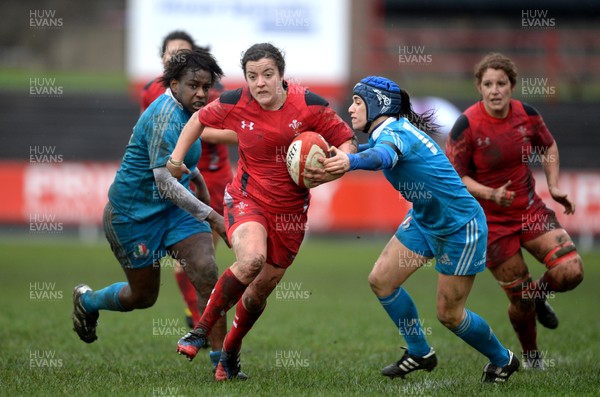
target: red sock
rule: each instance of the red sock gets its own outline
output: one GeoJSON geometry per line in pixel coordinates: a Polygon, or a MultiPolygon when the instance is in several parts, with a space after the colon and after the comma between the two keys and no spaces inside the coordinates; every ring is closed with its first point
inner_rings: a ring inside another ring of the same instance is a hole
{"type": "Polygon", "coordinates": [[[212,292],[206,308],[199,322],[197,323],[196,328],[202,328],[209,332],[217,321],[232,307],[236,304],[247,287],[247,285],[242,284],[235,276],[229,267],[221,276],[218,280],[212,292]]]}
{"type": "Polygon", "coordinates": [[[182,272],[175,272],[175,277],[181,293],[186,304],[192,315],[193,324],[197,324],[200,319],[200,313],[198,308],[198,304],[196,292],[195,288],[185,273],[186,272],[180,271],[182,272]]]}
{"type": "Polygon", "coordinates": [[[264,306],[259,312],[248,312],[241,301],[239,301],[236,307],[235,317],[231,329],[224,340],[223,347],[225,351],[238,350],[241,348],[242,340],[252,327],[264,311],[264,306]]]}
{"type": "Polygon", "coordinates": [[[534,308],[528,312],[519,312],[510,309],[514,306],[511,305],[508,312],[510,321],[516,333],[522,347],[522,352],[537,350],[537,343],[536,316],[534,308]]]}

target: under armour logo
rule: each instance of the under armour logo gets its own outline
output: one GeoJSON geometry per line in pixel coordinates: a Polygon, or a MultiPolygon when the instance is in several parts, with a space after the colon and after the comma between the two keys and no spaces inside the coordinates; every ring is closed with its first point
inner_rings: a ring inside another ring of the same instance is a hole
{"type": "Polygon", "coordinates": [[[485,140],[483,140],[479,137],[478,136],[477,141],[478,146],[489,146],[490,144],[490,138],[488,137],[485,138],[485,140]]]}
{"type": "Polygon", "coordinates": [[[246,129],[247,126],[249,130],[253,130],[254,122],[250,122],[248,123],[245,121],[241,121],[241,125],[242,129],[246,129]]]}

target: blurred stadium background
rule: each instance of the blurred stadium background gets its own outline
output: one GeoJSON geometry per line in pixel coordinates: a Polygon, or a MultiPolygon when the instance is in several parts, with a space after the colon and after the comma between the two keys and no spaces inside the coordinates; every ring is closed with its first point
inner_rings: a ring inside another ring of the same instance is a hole
{"type": "MultiPolygon", "coordinates": [[[[418,111],[435,107],[446,130],[459,113],[477,99],[472,74],[474,64],[488,51],[501,51],[514,59],[520,72],[515,97],[534,105],[541,112],[559,144],[562,169],[561,185],[577,200],[577,215],[560,219],[587,250],[600,232],[600,155],[600,135],[595,131],[600,123],[600,14],[594,1],[464,1],[318,0],[274,1],[223,0],[219,2],[184,0],[111,0],[80,3],[66,0],[42,0],[33,2],[3,1],[4,21],[0,28],[0,108],[1,116],[0,173],[3,189],[0,199],[0,226],[4,232],[23,231],[31,235],[65,233],[75,230],[95,240],[106,193],[139,112],[138,97],[141,87],[160,72],[158,49],[164,35],[174,29],[188,30],[200,45],[210,45],[226,72],[225,87],[236,87],[243,83],[239,60],[242,51],[254,42],[271,41],[287,52],[287,78],[324,95],[344,118],[353,82],[368,74],[382,74],[396,80],[414,96],[418,111]]],[[[390,234],[409,206],[377,176],[358,173],[315,190],[310,228],[313,233],[361,232],[390,234]],[[369,204],[358,208],[356,201],[369,204]]],[[[546,195],[543,178],[538,178],[540,194],[546,195]]]]}

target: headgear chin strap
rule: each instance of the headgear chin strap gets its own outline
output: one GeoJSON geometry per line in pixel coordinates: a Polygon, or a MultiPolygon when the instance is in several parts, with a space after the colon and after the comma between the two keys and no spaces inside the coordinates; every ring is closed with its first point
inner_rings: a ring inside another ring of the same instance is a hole
{"type": "Polygon", "coordinates": [[[369,76],[364,78],[354,86],[353,94],[359,96],[365,102],[367,114],[367,122],[363,131],[367,133],[373,121],[380,116],[385,115],[389,115],[396,116],[400,114],[401,104],[401,96],[399,86],[393,81],[383,77],[375,76],[369,76]]]}

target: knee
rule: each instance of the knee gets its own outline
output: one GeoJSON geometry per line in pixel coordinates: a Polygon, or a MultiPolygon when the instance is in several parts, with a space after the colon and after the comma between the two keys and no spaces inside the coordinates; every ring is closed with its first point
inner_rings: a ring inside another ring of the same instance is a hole
{"type": "Polygon", "coordinates": [[[583,280],[583,264],[581,258],[578,256],[567,262],[562,263],[548,271],[551,275],[555,284],[554,289],[558,292],[563,292],[571,290],[577,287],[583,280]]]}
{"type": "Polygon", "coordinates": [[[154,292],[151,292],[139,294],[134,294],[132,302],[134,309],[143,309],[148,308],[153,306],[157,299],[158,295],[158,291],[154,292]]]}
{"type": "Polygon", "coordinates": [[[196,260],[194,260],[184,264],[187,273],[194,285],[205,285],[208,287],[212,288],[218,279],[218,270],[216,262],[213,257],[209,257],[196,260]]]}
{"type": "Polygon", "coordinates": [[[385,297],[390,295],[399,286],[394,286],[389,280],[385,278],[383,274],[377,271],[377,264],[370,273],[368,277],[368,281],[371,288],[374,293],[379,297],[385,297]]]}
{"type": "Polygon", "coordinates": [[[451,330],[458,328],[462,320],[464,313],[464,309],[458,310],[451,310],[447,308],[442,307],[442,308],[438,307],[437,314],[437,318],[439,322],[447,328],[451,330]]]}
{"type": "Polygon", "coordinates": [[[261,299],[258,297],[251,294],[243,294],[242,301],[244,306],[247,311],[253,313],[258,312],[263,310],[266,304],[266,299],[261,299]]]}
{"type": "Polygon", "coordinates": [[[265,256],[259,253],[254,253],[246,257],[238,259],[237,264],[238,270],[243,274],[243,278],[247,278],[251,280],[255,278],[260,272],[264,266],[266,262],[265,256]]]}

